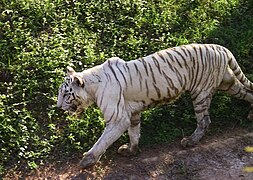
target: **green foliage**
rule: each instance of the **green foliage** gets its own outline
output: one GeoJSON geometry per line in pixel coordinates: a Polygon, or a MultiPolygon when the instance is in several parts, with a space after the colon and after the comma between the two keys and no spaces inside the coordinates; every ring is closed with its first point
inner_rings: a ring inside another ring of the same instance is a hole
{"type": "MultiPolygon", "coordinates": [[[[78,1],[70,0],[2,0],[0,8],[0,142],[0,175],[7,168],[14,167],[18,168],[23,167],[34,168],[43,163],[46,158],[60,154],[69,155],[75,151],[86,151],[93,144],[103,131],[104,125],[100,111],[95,108],[89,108],[83,116],[78,118],[68,116],[55,107],[58,86],[62,81],[65,74],[64,70],[67,65],[71,65],[80,70],[102,63],[109,57],[118,56],[126,60],[134,59],[168,47],[195,42],[204,42],[221,44],[232,50],[236,56],[243,70],[248,73],[248,77],[252,77],[253,22],[252,13],[253,5],[250,0],[193,0],[189,1],[181,0],[124,0],[107,1],[103,0],[78,1]]],[[[175,104],[163,106],[149,110],[143,113],[143,143],[169,141],[177,137],[188,134],[195,129],[195,121],[190,99],[187,95],[175,104]]],[[[217,128],[234,119],[246,119],[245,103],[220,94],[215,97],[211,110],[213,122],[217,122],[217,128]]]]}
{"type": "Polygon", "coordinates": [[[187,94],[172,104],[160,106],[146,111],[142,113],[143,120],[142,131],[143,136],[141,140],[145,143],[153,142],[151,143],[171,142],[176,138],[188,135],[193,132],[196,125],[196,122],[192,102],[190,96],[187,94]]]}

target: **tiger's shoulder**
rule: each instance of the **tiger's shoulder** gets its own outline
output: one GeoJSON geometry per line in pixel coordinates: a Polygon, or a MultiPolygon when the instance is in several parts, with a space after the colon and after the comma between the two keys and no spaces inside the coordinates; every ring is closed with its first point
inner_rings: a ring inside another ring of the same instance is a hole
{"type": "Polygon", "coordinates": [[[112,65],[123,64],[127,62],[122,59],[118,57],[112,57],[110,58],[103,63],[105,65],[112,65]]]}
{"type": "Polygon", "coordinates": [[[114,74],[116,73],[124,67],[125,67],[125,66],[127,62],[122,59],[118,57],[111,57],[102,64],[101,63],[101,68],[102,68],[104,73],[111,72],[114,74]]]}

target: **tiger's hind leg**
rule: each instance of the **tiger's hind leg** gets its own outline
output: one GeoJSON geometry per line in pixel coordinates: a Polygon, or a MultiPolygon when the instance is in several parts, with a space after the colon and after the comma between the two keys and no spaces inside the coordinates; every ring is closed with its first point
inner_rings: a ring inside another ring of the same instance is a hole
{"type": "MultiPolygon", "coordinates": [[[[253,107],[253,92],[246,88],[234,75],[234,74],[230,68],[229,67],[227,71],[225,74],[222,82],[219,88],[220,89],[235,97],[248,101],[251,105],[252,109],[253,107]]],[[[249,119],[253,119],[253,110],[251,110],[248,116],[249,119]]]]}
{"type": "Polygon", "coordinates": [[[121,148],[118,149],[118,153],[124,156],[135,155],[140,151],[139,148],[138,143],[139,145],[140,131],[140,113],[136,113],[138,114],[133,114],[130,120],[131,122],[131,124],[129,128],[128,129],[128,134],[130,139],[130,143],[129,144],[125,144],[119,147],[121,148]]]}
{"type": "Polygon", "coordinates": [[[197,121],[197,127],[192,135],[188,137],[186,137],[181,140],[181,144],[183,147],[192,146],[196,145],[202,137],[203,137],[211,122],[208,110],[211,102],[212,96],[213,93],[209,91],[201,91],[200,93],[196,93],[192,94],[193,104],[197,121]]]}

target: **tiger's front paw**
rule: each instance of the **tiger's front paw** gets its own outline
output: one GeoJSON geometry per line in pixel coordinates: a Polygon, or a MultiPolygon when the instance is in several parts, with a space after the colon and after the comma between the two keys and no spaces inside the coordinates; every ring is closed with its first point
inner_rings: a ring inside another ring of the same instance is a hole
{"type": "Polygon", "coordinates": [[[251,110],[248,115],[247,117],[249,120],[253,120],[253,110],[251,110]]]}
{"type": "Polygon", "coordinates": [[[79,164],[81,167],[82,168],[88,168],[94,166],[98,160],[92,153],[85,153],[84,152],[83,157],[79,164]]]}
{"type": "Polygon", "coordinates": [[[119,147],[118,152],[120,154],[123,156],[127,156],[136,155],[139,151],[140,153],[140,150],[138,146],[138,145],[133,146],[129,146],[131,145],[127,143],[128,144],[125,144],[119,147]]]}
{"type": "Polygon", "coordinates": [[[187,147],[192,147],[196,145],[198,143],[194,141],[193,140],[191,136],[190,137],[186,137],[181,140],[181,144],[184,148],[187,147]]]}

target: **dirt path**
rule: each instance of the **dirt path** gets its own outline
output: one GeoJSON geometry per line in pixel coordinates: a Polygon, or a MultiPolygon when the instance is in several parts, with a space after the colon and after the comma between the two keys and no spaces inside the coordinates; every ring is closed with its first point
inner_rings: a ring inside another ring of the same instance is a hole
{"type": "MultiPolygon", "coordinates": [[[[253,173],[248,173],[241,170],[247,166],[253,166],[253,153],[246,153],[243,149],[247,146],[253,146],[253,134],[244,130],[234,130],[218,136],[207,136],[202,140],[200,144],[193,148],[181,149],[179,140],[171,144],[142,147],[142,153],[141,153],[135,157],[122,157],[114,153],[114,150],[109,150],[102,159],[100,163],[91,169],[87,170],[79,170],[78,163],[81,157],[77,157],[73,160],[61,163],[52,164],[42,167],[28,176],[24,177],[26,179],[70,179],[74,180],[93,179],[103,179],[112,180],[116,179],[121,180],[127,179],[132,180],[154,179],[185,180],[199,179],[212,180],[249,180],[253,179],[253,173]]],[[[14,176],[9,175],[4,179],[18,179],[18,175],[14,176]]]]}

